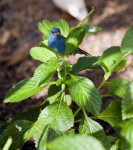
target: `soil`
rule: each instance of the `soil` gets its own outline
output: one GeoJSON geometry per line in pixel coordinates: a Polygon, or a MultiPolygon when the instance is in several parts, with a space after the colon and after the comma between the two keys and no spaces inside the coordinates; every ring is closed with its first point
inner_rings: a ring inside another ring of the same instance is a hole
{"type": "MultiPolygon", "coordinates": [[[[36,95],[31,97],[24,101],[17,103],[12,104],[8,103],[3,103],[4,96],[11,87],[22,79],[27,78],[32,76],[37,66],[40,65],[40,62],[32,59],[29,54],[30,48],[38,45],[40,39],[42,39],[42,35],[38,29],[37,25],[39,21],[46,19],[50,21],[58,21],[58,19],[63,18],[63,12],[59,9],[49,0],[25,0],[21,1],[15,0],[0,0],[0,126],[9,118],[20,112],[24,112],[39,105],[46,99],[48,87],[36,95]]],[[[87,23],[91,24],[96,25],[102,28],[102,31],[96,34],[92,35],[87,35],[80,46],[82,49],[88,52],[92,55],[97,56],[101,55],[103,51],[112,46],[120,46],[121,41],[125,33],[130,26],[133,25],[133,0],[101,0],[103,1],[95,0],[86,0],[86,4],[89,12],[92,5],[95,7],[95,11],[89,19],[87,23]]],[[[133,54],[127,57],[128,61],[126,67],[121,71],[116,72],[111,76],[109,80],[117,78],[121,78],[129,81],[133,79],[133,54]]],[[[97,88],[102,80],[104,72],[100,70],[85,70],[87,71],[82,71],[79,75],[87,77],[93,81],[97,88]]],[[[106,133],[110,135],[117,135],[110,126],[104,122],[100,122],[105,128],[106,133]]],[[[32,140],[24,145],[23,150],[31,150],[35,149],[32,140]]],[[[79,21],[72,17],[70,18],[65,18],[68,22],[70,26],[77,25],[79,21]]],[[[72,56],[68,59],[70,63],[75,63],[79,56],[72,56]]],[[[111,100],[110,99],[103,100],[103,109],[107,106],[111,100]]],[[[107,91],[106,87],[103,87],[100,92],[105,94],[107,91]]],[[[72,106],[74,112],[78,108],[74,103],[72,106]]]]}

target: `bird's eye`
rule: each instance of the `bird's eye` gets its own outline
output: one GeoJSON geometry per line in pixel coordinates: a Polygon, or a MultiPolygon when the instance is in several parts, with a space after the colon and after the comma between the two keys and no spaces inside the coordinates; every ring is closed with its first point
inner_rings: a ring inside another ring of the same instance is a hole
{"type": "Polygon", "coordinates": [[[54,31],[52,31],[52,34],[54,34],[54,31]]]}

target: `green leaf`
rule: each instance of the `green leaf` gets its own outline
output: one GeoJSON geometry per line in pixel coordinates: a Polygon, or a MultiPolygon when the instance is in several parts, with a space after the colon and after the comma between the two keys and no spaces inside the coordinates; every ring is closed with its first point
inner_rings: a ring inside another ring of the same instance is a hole
{"type": "Polygon", "coordinates": [[[68,35],[66,39],[65,48],[65,54],[69,54],[79,46],[79,45],[82,41],[84,37],[85,33],[85,32],[84,28],[80,27],[76,27],[78,28],[74,28],[68,35]]]}
{"type": "Polygon", "coordinates": [[[65,95],[65,99],[67,106],[70,106],[72,102],[71,96],[69,95],[65,95]]]}
{"type": "Polygon", "coordinates": [[[47,20],[43,20],[43,21],[38,23],[38,27],[41,32],[45,35],[48,36],[49,34],[50,29],[53,27],[52,23],[51,23],[47,20]]]}
{"type": "MultiPolygon", "coordinates": [[[[112,144],[114,144],[116,140],[116,137],[103,135],[104,136],[99,137],[98,139],[103,145],[106,149],[107,150],[111,150],[112,144]]],[[[116,149],[114,149],[114,150],[118,150],[116,149]]],[[[112,150],[113,150],[113,149],[112,149],[112,150]]]]}
{"type": "Polygon", "coordinates": [[[13,121],[22,120],[27,120],[35,122],[37,119],[42,109],[43,109],[50,104],[49,103],[49,102],[45,100],[45,102],[42,102],[44,103],[39,106],[25,112],[17,114],[17,115],[12,118],[12,122],[11,123],[15,122],[13,121]]]}
{"type": "MultiPolygon", "coordinates": [[[[46,146],[47,138],[48,138],[49,126],[46,126],[42,127],[42,130],[39,130],[40,131],[42,132],[37,132],[39,131],[37,130],[34,134],[35,140],[35,144],[36,150],[44,150],[46,146]]],[[[35,126],[36,128],[39,126],[35,126]]]]}
{"type": "Polygon", "coordinates": [[[72,136],[76,135],[75,134],[75,129],[71,129],[65,132],[63,132],[64,137],[65,136],[69,136],[67,135],[72,136]]]}
{"type": "Polygon", "coordinates": [[[69,84],[69,88],[70,94],[72,98],[72,100],[73,100],[82,108],[83,108],[89,112],[96,116],[97,115],[100,113],[101,107],[101,101],[100,96],[97,90],[93,84],[90,80],[84,77],[82,77],[71,75],[71,79],[69,84]]]}
{"type": "Polygon", "coordinates": [[[49,81],[54,75],[56,71],[56,61],[55,63],[51,62],[53,63],[49,62],[51,63],[42,64],[38,67],[37,68],[35,71],[33,77],[34,75],[34,79],[35,81],[37,86],[39,86],[47,81],[49,81]]]}
{"type": "Polygon", "coordinates": [[[42,105],[34,108],[26,112],[20,113],[15,116],[12,118],[11,118],[4,123],[0,128],[0,134],[2,134],[2,133],[8,126],[12,124],[16,121],[21,120],[26,120],[35,122],[37,119],[40,113],[41,109],[43,109],[48,105],[49,105],[48,101],[45,101],[42,105]]]}
{"type": "Polygon", "coordinates": [[[73,69],[72,72],[77,73],[83,70],[92,68],[98,60],[99,57],[82,57],[80,58],[79,58],[77,63],[73,65],[73,69]]]}
{"type": "MultiPolygon", "coordinates": [[[[74,118],[71,109],[63,102],[61,103],[57,102],[50,105],[45,108],[44,109],[40,114],[38,120],[32,127],[29,132],[32,136],[33,133],[35,135],[35,139],[36,147],[38,147],[39,143],[38,144],[40,138],[49,134],[47,127],[49,127],[51,128],[50,132],[52,132],[57,135],[60,135],[60,133],[66,131],[72,127],[73,126],[74,118]]],[[[45,144],[46,140],[44,139],[43,143],[45,144]]],[[[52,135],[54,136],[53,138],[56,136],[52,135]]]]}
{"type": "Polygon", "coordinates": [[[132,150],[133,148],[133,119],[132,119],[128,122],[127,123],[123,129],[121,130],[120,135],[119,149],[122,150],[132,150]]]}
{"type": "Polygon", "coordinates": [[[108,105],[108,106],[103,112],[98,115],[98,118],[107,122],[111,125],[114,129],[119,131],[121,127],[122,122],[121,109],[121,101],[117,100],[116,100],[112,102],[108,105]]]}
{"type": "Polygon", "coordinates": [[[46,107],[41,113],[38,119],[39,124],[43,125],[47,125],[50,124],[50,127],[54,129],[54,130],[61,131],[65,131],[71,128],[73,125],[74,120],[72,112],[70,108],[63,102],[59,103],[60,102],[55,102],[57,103],[54,103],[46,107]]]}
{"type": "Polygon", "coordinates": [[[108,68],[103,61],[98,61],[97,64],[101,66],[103,69],[105,73],[109,72],[109,69],[108,68]]]}
{"type": "Polygon", "coordinates": [[[122,53],[124,53],[133,52],[133,26],[131,26],[125,35],[123,39],[122,38],[121,49],[122,53]]]}
{"type": "Polygon", "coordinates": [[[60,102],[57,102],[50,105],[43,109],[43,110],[40,114],[36,123],[30,129],[29,133],[35,135],[35,139],[36,147],[39,147],[40,143],[41,142],[42,142],[41,146],[44,146],[46,142],[46,136],[48,141],[53,139],[63,134],[61,133],[65,131],[66,131],[72,127],[74,122],[74,118],[71,110],[64,102],[58,103],[60,102]],[[44,139],[41,137],[45,137],[44,139]]]}
{"type": "Polygon", "coordinates": [[[107,86],[111,92],[111,93],[115,94],[115,95],[120,97],[123,98],[125,94],[126,86],[128,82],[125,80],[120,79],[116,79],[110,82],[105,83],[107,84],[107,86]]]}
{"type": "Polygon", "coordinates": [[[61,86],[51,85],[48,91],[48,99],[50,103],[51,104],[57,100],[61,94],[62,93],[61,86]]]}
{"type": "Polygon", "coordinates": [[[10,148],[10,149],[15,150],[18,148],[19,148],[28,140],[29,140],[30,137],[26,136],[25,138],[25,135],[26,133],[33,123],[32,121],[26,120],[18,120],[14,122],[7,127],[2,134],[1,136],[0,134],[0,148],[1,150],[10,136],[12,139],[12,144],[10,148]]]}
{"type": "Polygon", "coordinates": [[[63,58],[63,56],[59,53],[53,49],[51,48],[46,44],[44,43],[46,42],[41,41],[40,43],[43,48],[45,48],[55,54],[63,58]]]}
{"type": "Polygon", "coordinates": [[[89,34],[96,33],[102,30],[100,27],[89,24],[84,25],[80,26],[83,27],[85,30],[85,34],[89,34]]]}
{"type": "Polygon", "coordinates": [[[77,135],[75,136],[69,136],[61,137],[47,144],[47,146],[48,150],[88,150],[88,147],[91,150],[105,150],[105,149],[100,142],[96,139],[90,136],[91,137],[82,135],[77,135]]]}
{"type": "Polygon", "coordinates": [[[35,137],[35,146],[37,150],[42,150],[46,149],[46,143],[47,143],[63,135],[63,132],[59,132],[58,130],[58,132],[53,129],[48,126],[50,125],[48,125],[41,128],[43,129],[38,131],[40,132],[36,132],[34,133],[35,137]]]}
{"type": "Polygon", "coordinates": [[[67,37],[67,36],[69,33],[69,26],[67,22],[65,20],[61,19],[59,21],[59,27],[61,31],[61,35],[65,37],[67,37]]]}
{"type": "Polygon", "coordinates": [[[52,22],[53,28],[59,28],[59,23],[57,22],[52,22]]]}
{"type": "Polygon", "coordinates": [[[32,49],[31,47],[30,54],[32,57],[33,58],[42,62],[46,62],[53,59],[57,59],[56,55],[51,51],[45,48],[41,47],[33,47],[32,49]]]}
{"type": "Polygon", "coordinates": [[[76,28],[74,27],[70,27],[69,29],[69,33],[70,32],[74,29],[76,28]]]}
{"type": "Polygon", "coordinates": [[[60,69],[62,70],[58,71],[58,78],[60,79],[64,78],[66,74],[65,75],[65,70],[64,69],[60,69]]]}
{"type": "MultiPolygon", "coordinates": [[[[46,102],[44,103],[40,106],[26,112],[18,114],[6,122],[7,123],[2,126],[2,132],[0,134],[1,134],[0,138],[1,140],[0,147],[3,147],[4,143],[7,141],[8,137],[14,136],[13,137],[13,147],[18,147],[18,148],[22,146],[24,143],[25,142],[31,137],[36,130],[35,130],[31,132],[31,129],[34,123],[37,119],[40,113],[41,109],[42,109],[48,105],[48,101],[44,101],[46,102]],[[19,131],[22,127],[23,131],[24,132],[16,132],[16,127],[19,131]],[[20,141],[17,140],[18,142],[19,143],[16,142],[16,138],[18,137],[20,141]],[[18,124],[22,125],[23,126],[18,126],[18,124]],[[27,127],[28,123],[30,123],[29,126],[28,125],[27,127]],[[17,144],[16,144],[14,143],[18,143],[17,144]]],[[[13,148],[15,149],[17,148],[13,148]]]]}
{"type": "Polygon", "coordinates": [[[129,118],[133,118],[133,80],[131,81],[130,81],[126,88],[125,96],[124,97],[122,101],[122,118],[125,119],[129,118]]]}
{"type": "Polygon", "coordinates": [[[34,78],[27,78],[29,79],[25,79],[16,84],[16,85],[12,87],[6,95],[5,100],[4,98],[4,102],[12,102],[10,103],[14,102],[18,102],[23,100],[29,97],[34,95],[43,89],[46,85],[45,85],[41,87],[36,86],[36,82],[35,82],[34,78]]]}
{"type": "Polygon", "coordinates": [[[87,135],[91,135],[96,137],[98,137],[96,136],[101,137],[101,135],[105,134],[104,131],[103,127],[97,122],[93,120],[86,115],[81,119],[81,120],[79,128],[79,133],[82,134],[87,135]]]}
{"type": "Polygon", "coordinates": [[[44,45],[48,45],[48,41],[49,37],[44,35],[43,38],[42,42],[41,40],[39,44],[41,45],[41,43],[46,44],[44,45]]]}
{"type": "Polygon", "coordinates": [[[121,70],[126,66],[127,60],[122,60],[119,64],[114,70],[115,71],[121,70]]]}
{"type": "Polygon", "coordinates": [[[47,139],[47,143],[63,135],[64,132],[57,131],[52,128],[49,128],[47,139]]]}
{"type": "Polygon", "coordinates": [[[100,58],[100,59],[97,63],[102,67],[106,74],[109,73],[111,74],[113,72],[117,70],[118,70],[118,69],[120,66],[123,60],[124,54],[120,51],[120,47],[112,47],[108,49],[107,49],[100,58]]]}
{"type": "Polygon", "coordinates": [[[111,146],[110,150],[118,150],[119,139],[118,138],[112,146],[111,146]]]}
{"type": "Polygon", "coordinates": [[[35,122],[27,132],[26,131],[25,137],[28,137],[26,136],[31,137],[33,135],[34,135],[35,145],[36,149],[39,150],[45,149],[46,144],[47,142],[52,140],[58,137],[59,136],[61,136],[61,134],[59,134],[54,130],[49,127],[49,125],[43,125],[43,126],[39,123],[41,122],[35,122]]]}

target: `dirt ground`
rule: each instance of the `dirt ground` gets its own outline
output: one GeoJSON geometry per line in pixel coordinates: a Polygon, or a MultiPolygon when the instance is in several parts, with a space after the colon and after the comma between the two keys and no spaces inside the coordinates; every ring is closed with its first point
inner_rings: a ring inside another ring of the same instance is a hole
{"type": "MultiPolygon", "coordinates": [[[[47,95],[47,88],[46,88],[38,94],[28,99],[28,100],[13,104],[6,104],[2,102],[5,95],[9,89],[11,87],[19,81],[25,78],[31,77],[36,68],[40,63],[30,57],[29,52],[30,48],[38,45],[39,39],[41,41],[42,35],[38,29],[37,25],[39,21],[46,19],[50,21],[57,21],[64,16],[63,15],[62,11],[53,4],[51,0],[22,0],[24,1],[16,0],[0,0],[0,125],[10,117],[20,112],[23,112],[34,107],[38,105],[45,99],[47,95]]],[[[91,6],[95,6],[95,11],[89,19],[87,23],[91,24],[96,25],[102,28],[102,31],[94,35],[87,35],[84,39],[80,47],[92,55],[97,56],[101,55],[103,51],[112,46],[119,46],[124,35],[127,30],[133,23],[133,0],[86,0],[86,4],[89,12],[91,6]]],[[[133,54],[127,57],[128,62],[126,68],[113,74],[113,76],[109,79],[122,78],[129,81],[133,79],[133,54]]],[[[80,75],[85,76],[92,80],[97,88],[102,80],[103,76],[103,72],[99,70],[96,71],[88,70],[80,73],[80,75]]],[[[67,18],[69,25],[73,26],[79,23],[75,18],[67,18]]],[[[72,63],[76,63],[78,55],[74,57],[70,57],[69,60],[72,63]]],[[[112,131],[109,126],[106,126],[107,132],[112,131]]],[[[103,88],[100,93],[105,93],[107,88],[103,88]]],[[[25,144],[24,150],[28,149],[25,144]]],[[[109,103],[108,101],[103,107],[109,103]]],[[[75,109],[76,105],[72,107],[75,109]]],[[[27,144],[30,145],[30,143],[27,144]]]]}

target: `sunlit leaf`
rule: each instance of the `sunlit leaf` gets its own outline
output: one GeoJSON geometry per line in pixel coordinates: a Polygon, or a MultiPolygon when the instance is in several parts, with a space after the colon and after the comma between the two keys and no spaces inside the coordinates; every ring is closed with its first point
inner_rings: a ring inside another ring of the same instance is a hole
{"type": "Polygon", "coordinates": [[[133,27],[132,25],[126,33],[123,39],[122,40],[121,47],[121,51],[124,53],[133,52],[133,27]]]}
{"type": "Polygon", "coordinates": [[[57,102],[50,105],[43,109],[43,110],[40,114],[38,118],[38,120],[30,130],[30,134],[31,133],[35,135],[35,139],[36,147],[39,147],[40,141],[42,142],[41,147],[45,145],[46,141],[46,137],[47,135],[47,140],[53,139],[57,137],[58,136],[62,135],[62,132],[64,132],[71,128],[72,127],[74,122],[74,118],[71,109],[63,102],[57,102]],[[45,137],[44,139],[41,137],[45,137]]]}
{"type": "Polygon", "coordinates": [[[132,150],[133,148],[133,119],[128,122],[127,123],[123,129],[121,130],[120,135],[119,149],[122,150],[132,150]]]}
{"type": "Polygon", "coordinates": [[[133,118],[133,81],[132,81],[130,82],[129,82],[128,86],[127,84],[125,95],[122,101],[122,118],[125,119],[129,118],[133,118]]]}
{"type": "Polygon", "coordinates": [[[62,36],[67,37],[67,36],[69,33],[69,26],[67,22],[65,20],[61,19],[59,21],[59,26],[61,33],[62,36]]]}
{"type": "Polygon", "coordinates": [[[80,135],[81,134],[88,135],[96,136],[95,137],[99,136],[99,137],[103,134],[105,134],[104,131],[103,127],[97,122],[93,120],[87,116],[84,116],[84,119],[83,117],[80,123],[79,130],[80,135]]]}
{"type": "Polygon", "coordinates": [[[91,150],[105,150],[105,149],[99,141],[93,137],[89,136],[79,135],[75,135],[77,136],[69,136],[61,137],[47,144],[47,148],[50,150],[88,150],[88,147],[91,150]]]}
{"type": "Polygon", "coordinates": [[[33,47],[32,49],[31,47],[30,54],[33,58],[42,62],[46,62],[53,59],[56,59],[56,55],[52,52],[45,48],[41,47],[33,47]]]}
{"type": "Polygon", "coordinates": [[[113,80],[110,82],[105,83],[107,84],[107,86],[111,92],[111,93],[115,94],[115,95],[120,97],[123,98],[125,94],[126,86],[128,82],[125,80],[120,79],[117,79],[113,80]]]}
{"type": "Polygon", "coordinates": [[[71,95],[73,101],[74,101],[82,108],[83,108],[94,115],[98,115],[100,113],[101,107],[101,101],[100,96],[97,90],[94,85],[91,81],[91,80],[88,79],[84,77],[82,77],[71,75],[71,78],[69,86],[70,95],[71,95]]]}
{"type": "Polygon", "coordinates": [[[116,130],[120,131],[122,122],[121,109],[121,101],[117,100],[116,100],[112,102],[111,102],[103,112],[101,112],[98,116],[98,118],[107,122],[116,130]]]}
{"type": "Polygon", "coordinates": [[[45,86],[39,87],[37,86],[35,81],[34,78],[27,78],[29,79],[25,79],[16,84],[16,85],[12,87],[6,95],[5,100],[4,98],[4,102],[9,102],[13,103],[14,102],[18,102],[23,100],[29,97],[34,95],[43,89],[45,86]]]}
{"type": "Polygon", "coordinates": [[[81,26],[85,29],[85,34],[91,34],[96,33],[102,30],[101,29],[100,27],[89,24],[86,24],[81,26]]]}
{"type": "Polygon", "coordinates": [[[112,47],[104,51],[103,55],[101,56],[99,61],[98,64],[102,66],[105,72],[111,72],[115,71],[115,68],[117,68],[119,64],[120,58],[121,60],[123,55],[124,57],[124,54],[120,51],[120,47],[112,47]]]}
{"type": "Polygon", "coordinates": [[[52,23],[47,20],[43,20],[43,21],[38,23],[38,27],[41,32],[45,35],[48,36],[49,34],[50,29],[53,27],[52,23]]]}
{"type": "Polygon", "coordinates": [[[79,46],[79,45],[82,41],[84,37],[85,33],[85,32],[84,28],[80,27],[73,29],[68,35],[66,39],[65,48],[65,54],[69,54],[79,46]]]}
{"type": "Polygon", "coordinates": [[[34,79],[35,81],[37,86],[38,86],[46,82],[47,81],[48,81],[52,78],[56,71],[56,61],[55,63],[51,62],[47,63],[45,65],[45,63],[40,65],[35,71],[33,77],[34,75],[34,79]]]}

